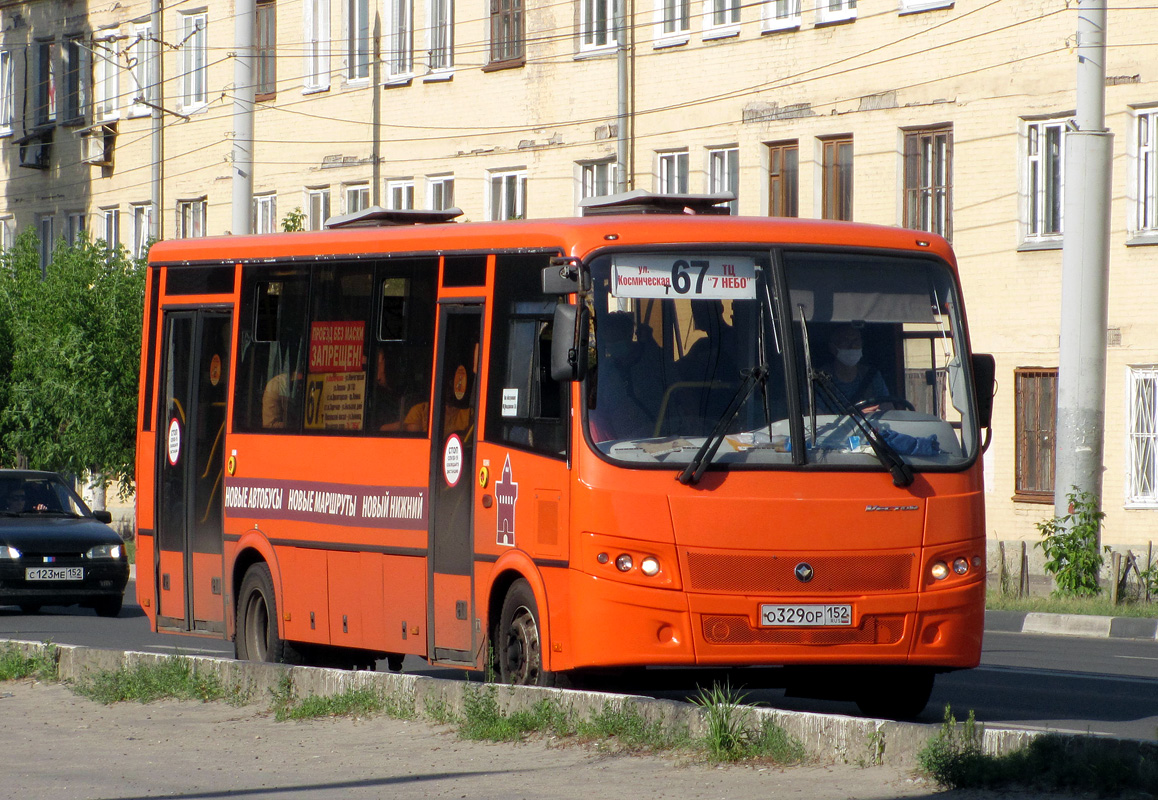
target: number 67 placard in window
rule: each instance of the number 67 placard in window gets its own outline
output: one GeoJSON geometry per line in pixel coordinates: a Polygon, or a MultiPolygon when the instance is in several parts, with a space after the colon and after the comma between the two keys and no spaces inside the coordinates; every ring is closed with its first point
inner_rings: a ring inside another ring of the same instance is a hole
{"type": "Polygon", "coordinates": [[[633,256],[617,259],[613,262],[611,295],[616,298],[755,299],[755,261],[752,257],[735,255],[706,256],[697,254],[686,258],[663,255],[633,256]]]}

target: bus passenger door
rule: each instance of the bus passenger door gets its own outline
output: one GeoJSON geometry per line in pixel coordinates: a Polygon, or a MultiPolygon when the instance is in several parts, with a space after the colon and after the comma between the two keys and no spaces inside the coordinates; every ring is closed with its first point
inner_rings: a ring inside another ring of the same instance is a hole
{"type": "Polygon", "coordinates": [[[163,354],[156,484],[157,542],[155,567],[158,629],[224,634],[223,553],[223,475],[227,393],[232,316],[227,308],[166,311],[163,324],[163,354]]]}
{"type": "Polygon", "coordinates": [[[432,632],[431,644],[434,660],[474,663],[474,638],[472,629],[473,527],[474,462],[478,415],[478,375],[483,319],[481,306],[441,305],[439,318],[437,370],[432,418],[431,495],[431,573],[428,630],[432,632]]]}

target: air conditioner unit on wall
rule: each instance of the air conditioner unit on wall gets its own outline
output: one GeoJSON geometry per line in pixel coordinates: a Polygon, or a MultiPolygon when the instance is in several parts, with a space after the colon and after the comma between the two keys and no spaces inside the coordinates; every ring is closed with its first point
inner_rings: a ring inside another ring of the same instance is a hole
{"type": "Polygon", "coordinates": [[[82,160],[86,163],[96,166],[112,166],[114,149],[118,123],[114,122],[95,125],[80,132],[81,142],[82,160]]]}
{"type": "Polygon", "coordinates": [[[53,128],[45,128],[33,132],[18,140],[20,163],[21,167],[44,170],[48,169],[50,165],[51,146],[53,139],[53,128]]]}

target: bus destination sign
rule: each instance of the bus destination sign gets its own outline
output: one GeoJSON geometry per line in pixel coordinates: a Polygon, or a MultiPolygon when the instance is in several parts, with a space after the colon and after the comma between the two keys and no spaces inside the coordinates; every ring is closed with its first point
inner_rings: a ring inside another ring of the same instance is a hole
{"type": "Polygon", "coordinates": [[[611,295],[615,297],[632,298],[755,299],[755,261],[752,257],[736,256],[705,255],[701,257],[697,254],[686,257],[639,255],[618,258],[613,262],[611,295]]]}

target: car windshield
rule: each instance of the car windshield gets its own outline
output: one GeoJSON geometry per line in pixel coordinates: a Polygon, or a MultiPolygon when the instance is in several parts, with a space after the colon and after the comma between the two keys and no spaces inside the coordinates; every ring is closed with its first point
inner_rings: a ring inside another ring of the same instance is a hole
{"type": "Polygon", "coordinates": [[[955,288],[949,268],[938,260],[847,253],[783,251],[775,254],[783,270],[784,297],[775,296],[771,252],[686,252],[606,255],[593,261],[594,357],[585,392],[589,434],[598,450],[612,459],[638,464],[692,465],[681,481],[705,460],[712,465],[787,466],[801,461],[839,466],[936,468],[961,466],[970,460],[976,438],[968,379],[959,356],[965,351],[955,288]]]}
{"type": "Polygon", "coordinates": [[[64,482],[53,476],[7,476],[0,476],[0,510],[5,516],[21,515],[51,515],[88,516],[90,513],[87,507],[64,482]]]}

